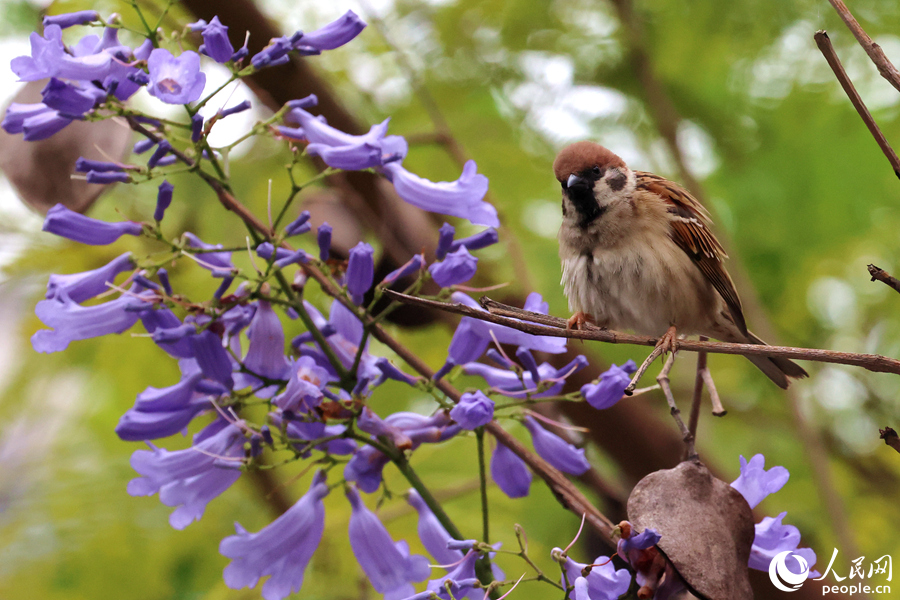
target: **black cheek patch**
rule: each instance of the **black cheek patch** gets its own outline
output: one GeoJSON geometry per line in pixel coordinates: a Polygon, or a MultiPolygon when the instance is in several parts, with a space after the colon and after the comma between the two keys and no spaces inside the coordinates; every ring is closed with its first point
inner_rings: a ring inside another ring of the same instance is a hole
{"type": "Polygon", "coordinates": [[[627,177],[623,172],[618,172],[609,178],[607,182],[611,190],[615,191],[619,191],[623,189],[627,181],[627,177]]]}

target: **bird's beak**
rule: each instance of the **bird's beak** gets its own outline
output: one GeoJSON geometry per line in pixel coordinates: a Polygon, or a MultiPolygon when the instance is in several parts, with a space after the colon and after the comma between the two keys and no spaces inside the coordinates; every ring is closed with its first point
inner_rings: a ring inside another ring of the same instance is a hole
{"type": "Polygon", "coordinates": [[[574,187],[581,187],[585,188],[589,187],[587,180],[575,174],[571,174],[567,180],[567,188],[570,189],[574,187]]]}

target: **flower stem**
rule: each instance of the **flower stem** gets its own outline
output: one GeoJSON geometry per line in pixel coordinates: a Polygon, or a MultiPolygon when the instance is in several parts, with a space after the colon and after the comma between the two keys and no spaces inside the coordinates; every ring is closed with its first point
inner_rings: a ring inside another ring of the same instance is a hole
{"type": "Polygon", "coordinates": [[[483,427],[479,427],[475,430],[477,443],[479,471],[482,516],[483,528],[483,542],[489,544],[489,520],[487,490],[487,480],[485,464],[484,439],[484,431],[483,427]]]}

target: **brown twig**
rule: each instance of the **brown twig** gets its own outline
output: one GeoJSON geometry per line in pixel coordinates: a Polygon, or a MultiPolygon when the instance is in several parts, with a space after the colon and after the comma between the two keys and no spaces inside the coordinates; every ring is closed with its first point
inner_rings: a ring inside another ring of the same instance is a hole
{"type": "MultiPolygon", "coordinates": [[[[659,338],[629,334],[603,329],[588,325],[582,330],[566,329],[566,319],[531,312],[505,305],[487,298],[482,299],[482,305],[489,309],[485,312],[462,304],[442,302],[409,296],[386,289],[385,294],[399,301],[410,304],[427,306],[503,325],[531,334],[606,342],[610,343],[655,346],[659,338]]],[[[703,351],[720,354],[779,357],[858,366],[870,371],[900,374],[900,360],[872,354],[864,354],[818,349],[691,340],[678,340],[678,349],[694,352],[703,351]]]]}
{"type": "MultiPolygon", "coordinates": [[[[697,367],[693,392],[691,410],[689,417],[688,429],[696,439],[704,382],[702,371],[707,367],[707,352],[698,352],[697,359],[697,367]]],[[[700,341],[707,341],[706,336],[700,336],[700,341]]]]}
{"type": "Polygon", "coordinates": [[[889,60],[880,46],[871,39],[856,20],[842,0],[828,0],[832,5],[878,69],[880,74],[900,92],[900,72],[889,60]]]}
{"type": "Polygon", "coordinates": [[[890,427],[885,427],[885,429],[879,429],[880,439],[884,440],[886,445],[891,447],[900,453],[900,437],[894,429],[890,427]]]}
{"type": "Polygon", "coordinates": [[[681,415],[681,411],[677,406],[670,386],[669,373],[674,364],[675,354],[673,351],[668,356],[661,371],[656,379],[662,389],[671,413],[678,427],[686,446],[685,451],[685,460],[693,460],[697,458],[694,441],[694,436],[691,432],[685,425],[681,415]]]}
{"type": "Polygon", "coordinates": [[[882,282],[898,292],[900,292],[900,281],[892,276],[884,270],[870,263],[867,268],[873,282],[877,280],[882,282]]]}
{"type": "Polygon", "coordinates": [[[839,59],[828,35],[823,29],[815,33],[814,38],[818,47],[822,53],[848,97],[890,163],[896,175],[900,178],[900,160],[888,141],[876,123],[846,72],[839,59]]]}

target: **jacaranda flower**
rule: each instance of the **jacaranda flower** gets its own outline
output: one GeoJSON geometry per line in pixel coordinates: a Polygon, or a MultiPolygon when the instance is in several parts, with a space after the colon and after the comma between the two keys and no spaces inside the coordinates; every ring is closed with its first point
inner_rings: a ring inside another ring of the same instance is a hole
{"type": "Polygon", "coordinates": [[[63,293],[73,302],[80,303],[97,296],[109,290],[108,284],[112,283],[119,274],[135,267],[131,253],[124,253],[104,266],[90,271],[65,275],[51,274],[47,285],[46,298],[51,299],[63,293]]]}
{"type": "Polygon", "coordinates": [[[578,449],[571,444],[540,426],[534,418],[526,416],[524,422],[532,437],[532,442],[537,453],[553,466],[561,471],[575,475],[581,475],[591,467],[584,456],[584,449],[578,449]]]}
{"type": "Polygon", "coordinates": [[[310,33],[305,33],[299,41],[300,45],[311,47],[321,51],[335,49],[351,41],[366,27],[366,23],[359,18],[353,11],[347,11],[343,16],[331,23],[310,33]]]}
{"type": "Polygon", "coordinates": [[[504,444],[498,443],[493,453],[490,466],[491,475],[493,480],[504,493],[511,498],[523,497],[528,495],[533,475],[524,462],[508,448],[504,444]]]}
{"type": "Polygon", "coordinates": [[[442,287],[448,287],[466,282],[475,275],[477,268],[478,258],[470,254],[465,247],[460,247],[457,251],[448,253],[443,261],[437,262],[430,266],[429,270],[435,282],[442,287]]]}
{"type": "Polygon", "coordinates": [[[473,430],[486,424],[492,420],[494,411],[494,402],[480,391],[463,394],[458,404],[453,407],[450,412],[450,417],[464,429],[469,430],[473,430]]]}
{"type": "Polygon", "coordinates": [[[374,249],[368,244],[360,241],[350,252],[346,276],[346,283],[348,291],[354,303],[358,305],[362,304],[366,292],[371,288],[374,277],[374,249]]]}
{"type": "Polygon", "coordinates": [[[154,213],[154,220],[158,222],[163,219],[166,209],[170,206],[173,196],[174,186],[165,179],[159,186],[156,207],[154,213]]]}
{"type": "MultiPolygon", "coordinates": [[[[787,513],[783,512],[776,517],[764,517],[762,521],[755,525],[755,536],[749,560],[749,567],[758,570],[767,571],[773,558],[778,554],[785,551],[790,551],[806,560],[807,564],[810,568],[814,565],[817,559],[815,552],[810,548],[797,548],[801,538],[799,530],[791,525],[786,525],[781,522],[787,513]]],[[[796,567],[792,571],[799,572],[800,566],[796,559],[792,561],[786,561],[787,568],[796,567]]],[[[816,572],[811,572],[811,576],[818,576],[816,572]]]]}
{"type": "Polygon", "coordinates": [[[318,366],[312,358],[304,356],[293,361],[290,367],[288,383],[283,393],[273,398],[273,403],[284,411],[290,411],[296,414],[307,414],[322,402],[323,396],[323,390],[328,382],[337,379],[326,370],[318,366]]]}
{"type": "Polygon", "coordinates": [[[624,391],[630,382],[631,376],[636,370],[635,361],[629,360],[620,367],[614,364],[605,372],[601,376],[599,382],[582,385],[581,393],[589,404],[596,409],[605,409],[614,405],[623,397],[624,391]]]}
{"type": "Polygon", "coordinates": [[[460,550],[450,550],[446,544],[453,539],[415,489],[409,489],[407,501],[419,514],[417,530],[421,541],[425,548],[438,564],[449,565],[457,562],[464,557],[460,550]]]}
{"type": "Polygon", "coordinates": [[[744,496],[751,508],[755,508],[767,495],[779,491],[787,482],[790,476],[789,472],[785,467],[777,466],[765,471],[765,457],[761,454],[756,454],[748,463],[744,457],[740,455],[741,475],[730,485],[744,496]]]}
{"type": "Polygon", "coordinates": [[[271,576],[262,587],[262,595],[265,600],[280,600],[301,589],[306,568],[321,540],[324,529],[325,508],[322,500],[329,492],[324,473],[320,471],[314,477],[308,492],[289,509],[257,533],[249,533],[235,522],[237,534],[223,539],[219,548],[220,553],[233,560],[223,572],[226,585],[233,589],[255,586],[261,577],[271,576]]]}
{"type": "Polygon", "coordinates": [[[211,21],[200,29],[204,42],[199,49],[200,53],[205,54],[214,60],[219,63],[225,63],[230,61],[234,53],[234,49],[228,37],[228,27],[221,24],[217,16],[214,16],[211,21]]]}
{"type": "MultiPolygon", "coordinates": [[[[567,557],[564,565],[565,577],[561,582],[564,587],[568,584],[576,586],[575,594],[576,600],[616,600],[628,591],[632,578],[630,572],[626,569],[617,570],[609,557],[600,555],[594,560],[587,576],[581,575],[587,564],[579,563],[567,557]],[[579,584],[585,588],[579,593],[577,580],[583,579],[584,583],[579,584]]],[[[562,550],[555,547],[550,554],[554,555],[561,554],[562,550]]]]}
{"type": "Polygon", "coordinates": [[[200,57],[196,52],[186,51],[176,58],[166,49],[157,48],[152,51],[148,60],[148,66],[150,78],[148,89],[150,94],[169,104],[188,104],[199,99],[205,86],[206,76],[200,69],[200,57]]]}
{"type": "Polygon", "coordinates": [[[518,398],[523,398],[530,393],[532,398],[540,398],[554,395],[560,392],[565,384],[566,378],[587,366],[588,360],[581,354],[561,368],[556,368],[546,362],[536,366],[539,378],[536,384],[533,374],[527,371],[521,375],[512,369],[512,364],[498,354],[493,356],[490,348],[486,354],[490,357],[497,357],[507,368],[498,368],[477,362],[471,362],[464,365],[463,370],[466,374],[480,376],[491,386],[492,390],[509,397],[518,398]],[[543,391],[536,394],[537,384],[542,382],[552,384],[543,391]]]}
{"type": "Polygon", "coordinates": [[[123,235],[140,235],[143,227],[140,223],[128,221],[112,223],[105,222],[82,215],[67,208],[61,204],[57,204],[47,212],[43,226],[43,230],[68,239],[90,245],[106,245],[115,241],[123,235]]]}
{"type": "Polygon", "coordinates": [[[158,448],[147,442],[151,449],[134,451],[130,464],[142,476],[128,482],[127,491],[131,496],[150,495],[159,492],[161,503],[178,508],[170,515],[169,524],[176,529],[182,529],[202,516],[207,504],[233,484],[240,476],[241,471],[223,464],[226,459],[234,459],[233,465],[239,465],[244,453],[243,449],[244,435],[238,423],[232,424],[220,418],[209,425],[194,437],[192,449],[173,451],[158,448]]]}
{"type": "Polygon", "coordinates": [[[345,492],[352,508],[349,526],[350,545],[358,562],[376,591],[385,595],[385,600],[398,600],[414,594],[414,589],[411,583],[426,580],[430,573],[429,564],[426,557],[419,555],[410,555],[408,544],[404,541],[394,542],[386,529],[377,516],[368,509],[353,486],[349,486],[345,492]]]}
{"type": "Polygon", "coordinates": [[[98,103],[104,100],[107,95],[107,91],[90,84],[82,86],[76,83],[65,82],[56,78],[51,78],[42,92],[43,103],[65,117],[77,117],[92,109],[98,103]]]}
{"type": "MultiPolygon", "coordinates": [[[[280,320],[272,308],[270,303],[260,299],[257,303],[257,309],[247,331],[250,344],[242,364],[250,373],[239,373],[235,384],[239,387],[265,385],[257,376],[270,380],[282,380],[286,378],[290,369],[290,365],[285,355],[285,341],[283,328],[280,320]]],[[[258,390],[254,393],[261,398],[268,398],[278,390],[278,385],[272,385],[264,389],[258,390]]]]}
{"type": "Polygon", "coordinates": [[[69,13],[64,13],[56,15],[48,15],[43,17],[42,23],[45,28],[51,25],[55,25],[64,29],[76,25],[80,25],[99,20],[99,15],[97,11],[91,10],[86,10],[69,13]]]}

